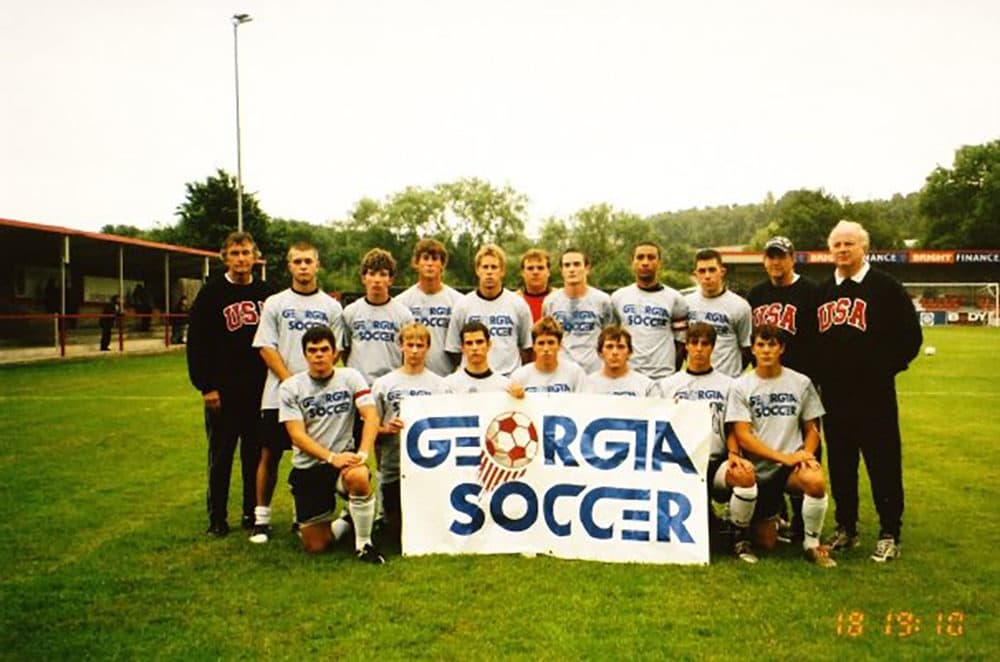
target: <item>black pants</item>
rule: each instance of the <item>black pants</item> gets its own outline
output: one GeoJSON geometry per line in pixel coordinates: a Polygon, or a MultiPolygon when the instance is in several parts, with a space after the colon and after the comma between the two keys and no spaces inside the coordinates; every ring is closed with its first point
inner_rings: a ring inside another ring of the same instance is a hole
{"type": "Polygon", "coordinates": [[[112,328],[101,326],[100,347],[101,350],[109,350],[111,341],[112,333],[112,328]]]}
{"type": "Polygon", "coordinates": [[[239,443],[243,485],[242,514],[253,518],[256,501],[256,472],[260,457],[260,392],[253,393],[251,388],[247,393],[222,392],[222,410],[215,413],[205,408],[205,426],[208,439],[208,487],[206,499],[209,520],[213,523],[226,521],[232,467],[236,449],[239,443]]]}
{"type": "Polygon", "coordinates": [[[857,528],[859,501],[858,492],[859,458],[863,457],[868,472],[874,504],[880,520],[880,536],[893,536],[897,541],[900,535],[904,505],[902,474],[901,441],[894,384],[891,381],[878,391],[867,390],[852,395],[829,399],[823,423],[827,445],[827,453],[831,485],[836,508],[835,516],[837,525],[854,534],[857,528]]]}

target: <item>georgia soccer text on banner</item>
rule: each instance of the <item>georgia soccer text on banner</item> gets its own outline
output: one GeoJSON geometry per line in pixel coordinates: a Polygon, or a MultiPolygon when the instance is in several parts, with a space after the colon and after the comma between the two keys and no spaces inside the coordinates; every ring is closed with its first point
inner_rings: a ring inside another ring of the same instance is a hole
{"type": "Polygon", "coordinates": [[[405,555],[521,553],[603,561],[659,563],[709,563],[706,477],[712,416],[707,403],[577,394],[531,395],[517,401],[505,393],[482,393],[459,396],[447,395],[404,399],[400,416],[407,424],[401,435],[403,532],[402,547],[405,555]]]}

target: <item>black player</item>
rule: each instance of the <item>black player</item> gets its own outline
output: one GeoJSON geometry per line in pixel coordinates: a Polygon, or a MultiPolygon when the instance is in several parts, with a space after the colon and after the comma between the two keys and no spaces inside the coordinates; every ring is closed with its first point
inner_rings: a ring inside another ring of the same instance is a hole
{"type": "Polygon", "coordinates": [[[894,375],[906,369],[918,352],[923,337],[912,302],[899,282],[887,274],[869,266],[864,257],[870,244],[868,234],[859,223],[842,221],[833,228],[828,241],[837,271],[822,285],[818,314],[820,379],[827,415],[824,421],[832,491],[836,506],[837,532],[829,544],[834,550],[857,546],[859,454],[864,456],[881,529],[873,560],[881,563],[899,557],[903,504],[901,445],[894,375]]]}
{"type": "Polygon", "coordinates": [[[190,313],[187,352],[190,381],[203,395],[208,446],[208,481],[207,506],[210,524],[207,532],[215,537],[228,534],[227,507],[233,458],[239,440],[243,482],[242,527],[248,529],[252,527],[255,502],[255,475],[260,455],[259,436],[259,409],[266,368],[252,342],[260,320],[261,309],[268,292],[264,283],[254,278],[252,268],[260,254],[252,237],[248,233],[234,232],[225,237],[220,256],[228,269],[225,274],[205,284],[195,300],[190,313]]]}

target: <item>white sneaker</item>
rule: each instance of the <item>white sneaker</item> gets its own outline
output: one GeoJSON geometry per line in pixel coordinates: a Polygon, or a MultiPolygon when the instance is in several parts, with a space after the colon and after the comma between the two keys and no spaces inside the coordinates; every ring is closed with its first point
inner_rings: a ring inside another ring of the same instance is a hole
{"type": "Polygon", "coordinates": [[[884,563],[899,558],[901,553],[900,546],[892,537],[884,537],[877,541],[875,551],[871,556],[872,560],[879,563],[884,563]]]}

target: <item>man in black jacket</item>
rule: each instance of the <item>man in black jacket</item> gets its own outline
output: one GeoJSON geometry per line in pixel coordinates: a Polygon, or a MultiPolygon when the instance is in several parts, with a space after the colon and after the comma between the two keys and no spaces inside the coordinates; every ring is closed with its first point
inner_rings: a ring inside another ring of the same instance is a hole
{"type": "Polygon", "coordinates": [[[207,505],[210,536],[225,536],[229,530],[227,519],[228,495],[234,455],[239,440],[243,482],[242,527],[252,528],[255,503],[255,476],[260,455],[259,412],[261,394],[266,374],[266,368],[252,342],[258,326],[263,302],[269,293],[264,283],[254,278],[252,268],[260,254],[251,235],[234,231],[226,237],[221,250],[221,257],[227,269],[225,274],[206,283],[197,296],[190,311],[187,350],[190,381],[201,392],[204,401],[206,433],[208,437],[208,480],[207,505]]]}
{"type": "Polygon", "coordinates": [[[914,307],[903,286],[891,276],[870,266],[864,258],[869,246],[869,235],[859,223],[842,221],[834,227],[827,241],[836,267],[834,275],[821,285],[818,312],[820,379],[827,414],[824,420],[832,491],[836,504],[837,532],[829,545],[834,549],[847,549],[857,546],[859,456],[864,456],[881,529],[872,560],[883,563],[899,557],[903,506],[901,447],[895,381],[896,374],[906,369],[918,353],[923,338],[914,307]]]}

